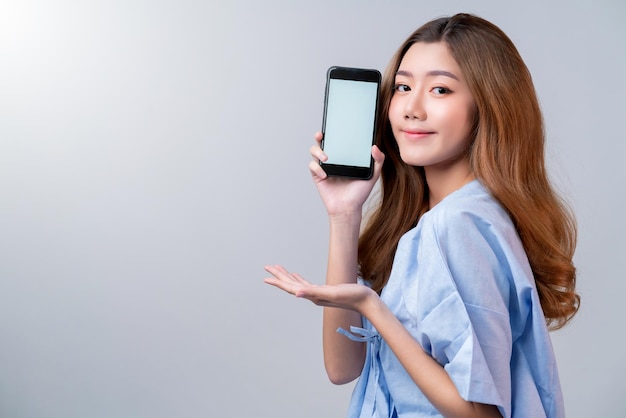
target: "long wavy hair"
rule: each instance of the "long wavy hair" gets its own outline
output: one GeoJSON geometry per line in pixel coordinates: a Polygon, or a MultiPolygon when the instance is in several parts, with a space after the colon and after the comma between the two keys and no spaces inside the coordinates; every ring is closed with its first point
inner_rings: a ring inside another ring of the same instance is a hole
{"type": "Polygon", "coordinates": [[[579,309],[580,297],[575,291],[576,271],[572,261],[576,243],[576,224],[572,213],[551,186],[545,168],[543,118],[529,71],[511,40],[495,25],[481,18],[467,14],[459,14],[434,20],[416,30],[401,46],[393,57],[384,75],[376,143],[386,156],[381,175],[380,202],[369,217],[359,239],[359,273],[377,292],[381,292],[389,277],[399,238],[416,225],[419,219],[428,209],[428,190],[423,169],[408,165],[402,161],[389,121],[388,114],[396,72],[407,50],[416,42],[444,42],[461,69],[477,106],[469,153],[470,169],[509,214],[518,232],[530,262],[546,321],[550,329],[558,329],[565,325],[579,309]]]}

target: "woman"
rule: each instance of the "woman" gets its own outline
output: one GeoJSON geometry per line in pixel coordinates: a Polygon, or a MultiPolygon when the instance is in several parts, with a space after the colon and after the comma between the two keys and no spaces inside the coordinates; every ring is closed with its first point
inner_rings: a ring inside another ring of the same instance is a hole
{"type": "Polygon", "coordinates": [[[460,14],[428,22],[412,34],[400,47],[390,64],[383,80],[379,134],[371,153],[375,161],[375,175],[368,181],[328,178],[318,163],[327,159],[319,145],[322,135],[317,133],[310,170],[330,219],[330,240],[326,286],[316,286],[279,266],[265,267],[272,276],[266,282],[324,307],[324,356],[327,373],[333,383],[346,383],[360,376],[350,406],[350,417],[563,417],[564,413],[558,374],[548,330],[562,327],[578,310],[579,297],[575,292],[575,269],[572,262],[576,231],[574,220],[550,186],[545,169],[543,122],[530,74],[510,39],[497,26],[472,15],[460,14]],[[362,208],[377,179],[381,179],[381,202],[361,232],[362,208]]]}

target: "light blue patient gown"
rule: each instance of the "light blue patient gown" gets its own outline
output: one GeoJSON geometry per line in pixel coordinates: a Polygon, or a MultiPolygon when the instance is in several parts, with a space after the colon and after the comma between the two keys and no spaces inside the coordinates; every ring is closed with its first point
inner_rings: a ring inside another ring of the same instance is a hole
{"type": "MultiPolygon", "coordinates": [[[[497,405],[503,416],[525,418],[564,417],[563,402],[554,354],[529,263],[518,235],[507,213],[491,196],[479,181],[473,181],[448,196],[423,216],[416,227],[405,234],[399,241],[390,278],[381,295],[383,301],[424,349],[445,368],[463,398],[469,401],[497,405]]],[[[367,342],[368,348],[364,367],[350,402],[349,418],[396,417],[400,418],[441,416],[420,391],[388,346],[368,321],[363,318],[363,327],[339,331],[352,339],[367,342]]]]}

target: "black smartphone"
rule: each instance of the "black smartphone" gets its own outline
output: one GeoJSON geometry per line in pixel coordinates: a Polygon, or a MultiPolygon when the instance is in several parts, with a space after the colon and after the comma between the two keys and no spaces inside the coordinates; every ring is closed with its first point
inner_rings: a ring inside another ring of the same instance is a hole
{"type": "Polygon", "coordinates": [[[322,133],[323,137],[321,145],[328,159],[320,164],[326,173],[330,176],[338,176],[362,179],[368,179],[372,177],[374,163],[371,154],[371,148],[374,144],[379,93],[381,81],[381,74],[378,70],[333,66],[327,72],[322,133]]]}

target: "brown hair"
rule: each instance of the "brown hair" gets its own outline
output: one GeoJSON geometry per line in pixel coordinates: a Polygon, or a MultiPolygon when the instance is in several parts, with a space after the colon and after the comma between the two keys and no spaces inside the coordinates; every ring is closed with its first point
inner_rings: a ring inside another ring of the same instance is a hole
{"type": "Polygon", "coordinates": [[[573,216],[551,186],[545,169],[543,119],[529,71],[511,40],[495,25],[474,15],[458,14],[452,17],[433,20],[415,31],[400,47],[389,64],[382,83],[377,144],[386,157],[381,176],[381,201],[369,219],[359,239],[359,255],[360,275],[379,293],[388,281],[396,247],[401,236],[416,225],[421,215],[428,210],[428,190],[422,168],[410,166],[403,162],[391,130],[388,114],[396,72],[407,50],[416,42],[444,42],[461,69],[476,103],[477,111],[469,155],[471,171],[509,213],[522,241],[531,266],[548,326],[553,330],[563,327],[579,309],[580,297],[575,291],[576,273],[572,260],[576,243],[576,226],[573,216]]]}

